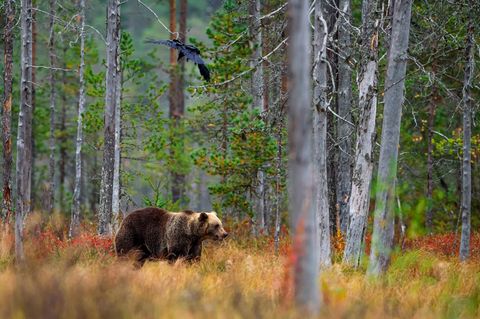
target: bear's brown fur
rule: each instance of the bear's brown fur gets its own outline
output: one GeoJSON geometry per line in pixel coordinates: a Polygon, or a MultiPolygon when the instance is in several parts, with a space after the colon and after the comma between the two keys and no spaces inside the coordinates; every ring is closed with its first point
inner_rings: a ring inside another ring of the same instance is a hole
{"type": "Polygon", "coordinates": [[[140,267],[148,259],[166,259],[173,261],[179,258],[184,258],[188,260],[195,260],[201,258],[202,242],[207,239],[220,240],[224,239],[228,234],[223,228],[222,224],[215,212],[195,212],[191,211],[177,212],[169,212],[165,210],[152,207],[135,210],[127,216],[122,223],[115,237],[115,250],[118,257],[134,254],[140,267]]]}

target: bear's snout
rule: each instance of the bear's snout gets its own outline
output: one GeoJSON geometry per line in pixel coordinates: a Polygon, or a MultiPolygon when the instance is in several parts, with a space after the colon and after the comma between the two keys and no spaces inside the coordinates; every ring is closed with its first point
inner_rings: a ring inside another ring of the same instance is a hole
{"type": "Polygon", "coordinates": [[[228,233],[224,231],[224,232],[216,236],[216,240],[224,240],[228,235],[228,233]]]}

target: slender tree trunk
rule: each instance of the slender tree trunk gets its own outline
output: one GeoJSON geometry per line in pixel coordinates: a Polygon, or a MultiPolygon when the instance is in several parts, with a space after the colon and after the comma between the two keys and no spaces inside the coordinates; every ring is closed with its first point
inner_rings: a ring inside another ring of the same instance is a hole
{"type": "Polygon", "coordinates": [[[327,95],[328,86],[327,82],[327,41],[328,31],[327,24],[324,13],[326,4],[324,0],[318,0],[315,2],[314,39],[314,64],[313,77],[314,91],[313,103],[314,107],[313,116],[313,123],[314,177],[315,192],[314,201],[315,206],[316,228],[319,253],[319,262],[321,266],[331,266],[330,237],[329,203],[328,190],[327,165],[327,113],[329,106],[327,95]]]}
{"type": "MultiPolygon", "coordinates": [[[[460,249],[459,255],[461,261],[466,261],[470,255],[470,240],[471,218],[471,194],[472,188],[471,147],[471,131],[472,109],[473,100],[471,94],[471,90],[473,85],[475,60],[474,62],[475,43],[474,34],[473,14],[470,10],[469,16],[465,54],[465,60],[463,94],[463,149],[462,172],[462,192],[461,205],[462,227],[460,249]]],[[[472,8],[474,5],[474,1],[470,1],[472,8]]]]}
{"type": "Polygon", "coordinates": [[[85,34],[84,30],[85,26],[85,0],[80,0],[80,57],[79,80],[79,98],[77,122],[77,135],[76,140],[75,163],[75,176],[74,189],[71,220],[69,232],[69,237],[71,238],[77,236],[79,232],[81,207],[80,201],[81,199],[82,163],[83,128],[83,115],[85,108],[85,83],[84,79],[85,61],[85,34]]]}
{"type": "MultiPolygon", "coordinates": [[[[327,48],[326,57],[328,65],[327,72],[327,88],[326,95],[329,102],[329,108],[338,113],[337,99],[338,57],[338,52],[335,52],[336,43],[338,43],[338,32],[335,32],[338,13],[338,0],[325,0],[323,6],[323,11],[324,19],[327,24],[327,33],[331,39],[327,42],[327,46],[331,46],[331,48],[327,48]]],[[[335,151],[331,151],[327,153],[326,165],[327,167],[327,188],[329,211],[329,230],[331,235],[337,235],[339,232],[339,213],[337,209],[336,182],[336,177],[338,169],[338,163],[335,155],[335,151]]],[[[327,111],[326,146],[326,150],[335,150],[337,140],[333,113],[327,111]]]]}
{"type": "Polygon", "coordinates": [[[49,45],[50,71],[50,129],[49,146],[50,150],[49,161],[49,182],[47,196],[47,211],[51,214],[53,214],[54,206],[55,182],[55,113],[56,91],[55,83],[56,84],[54,68],[56,64],[55,43],[55,32],[54,28],[55,24],[56,6],[56,0],[50,0],[50,24],[49,45]]]}
{"type": "Polygon", "coordinates": [[[22,0],[20,17],[21,21],[21,60],[20,109],[18,117],[17,146],[16,173],[16,181],[17,199],[15,217],[15,251],[17,262],[21,262],[24,260],[23,243],[23,221],[25,216],[30,211],[31,166],[32,159],[30,146],[31,136],[27,133],[31,133],[32,117],[32,18],[32,0],[22,0]]]}
{"type": "Polygon", "coordinates": [[[115,115],[115,143],[114,158],[115,162],[114,164],[113,187],[112,203],[113,221],[113,229],[114,233],[117,231],[120,225],[120,206],[121,184],[121,136],[121,116],[122,94],[122,80],[123,74],[121,70],[117,79],[117,89],[115,115]]]}
{"type": "MultiPolygon", "coordinates": [[[[177,116],[175,126],[184,125],[182,123],[185,111],[185,97],[184,93],[185,81],[185,59],[178,61],[179,66],[178,66],[176,75],[177,77],[177,88],[176,86],[177,99],[175,102],[177,116]]],[[[188,5],[187,0],[180,0],[179,30],[179,37],[182,42],[186,43],[187,27],[187,15],[188,5]]],[[[186,178],[185,174],[176,172],[174,175],[174,179],[175,191],[178,195],[178,199],[184,200],[186,189],[186,178]]],[[[179,142],[182,149],[183,149],[184,145],[183,129],[178,134],[179,142]]]]}
{"type": "Polygon", "coordinates": [[[289,29],[288,64],[291,83],[291,89],[288,104],[288,136],[289,152],[288,156],[289,196],[289,210],[291,217],[291,228],[297,260],[293,271],[295,290],[295,299],[298,306],[313,314],[317,314],[319,310],[319,291],[317,282],[319,270],[315,220],[314,182],[313,175],[312,128],[311,71],[310,52],[311,34],[308,16],[309,1],[303,0],[289,0],[289,29]]]}
{"type": "MultiPolygon", "coordinates": [[[[175,156],[177,156],[176,150],[178,150],[176,143],[182,143],[181,139],[177,135],[177,129],[181,119],[183,116],[183,109],[181,109],[180,103],[183,103],[182,107],[184,107],[183,92],[180,92],[180,82],[179,68],[177,64],[177,54],[175,49],[171,48],[170,51],[170,77],[169,100],[169,115],[172,123],[170,133],[171,144],[170,155],[172,159],[172,162],[175,162],[175,156]],[[182,102],[179,102],[180,94],[182,94],[182,102]]],[[[184,195],[184,191],[185,175],[179,173],[177,167],[172,167],[171,173],[171,182],[172,200],[177,201],[183,199],[184,195]]],[[[173,33],[171,35],[171,39],[176,39],[176,0],[170,0],[170,29],[173,33]]],[[[179,33],[179,38],[183,35],[179,33]]]]}
{"type": "Polygon", "coordinates": [[[114,155],[115,137],[115,118],[116,92],[118,72],[118,66],[117,66],[119,50],[119,35],[120,25],[119,0],[108,0],[107,11],[107,57],[106,61],[107,65],[106,80],[105,113],[104,138],[104,147],[102,167],[99,208],[99,218],[98,233],[101,235],[107,235],[111,233],[112,201],[113,187],[114,155]]]}
{"type": "MultiPolygon", "coordinates": [[[[31,119],[27,120],[32,123],[30,126],[26,127],[26,134],[28,137],[25,141],[26,147],[29,151],[30,163],[31,168],[30,169],[31,175],[28,181],[27,193],[27,197],[30,199],[28,203],[29,208],[28,211],[30,212],[35,205],[35,193],[32,197],[32,189],[35,185],[35,170],[34,170],[36,159],[35,139],[33,137],[33,127],[35,126],[35,122],[33,116],[35,112],[36,98],[36,70],[32,66],[31,70],[32,74],[31,79],[31,93],[32,97],[31,100],[31,110],[30,115],[31,119]]],[[[32,9],[32,35],[31,39],[32,47],[32,61],[31,65],[36,65],[37,58],[36,57],[37,40],[36,21],[35,14],[36,16],[36,11],[32,9]]],[[[36,6],[36,0],[32,0],[32,8],[36,6]]]]}
{"type": "Polygon", "coordinates": [[[370,186],[373,168],[373,148],[375,140],[375,123],[377,102],[378,60],[378,36],[379,14],[377,0],[364,0],[362,9],[361,62],[358,76],[359,104],[360,114],[356,142],[353,174],[348,208],[349,222],[346,245],[343,261],[357,267],[361,256],[361,250],[368,213],[370,197],[370,186]]]}
{"type": "Polygon", "coordinates": [[[4,14],[5,18],[4,35],[4,75],[3,73],[4,83],[3,110],[2,124],[3,142],[3,195],[2,216],[7,223],[10,223],[12,211],[12,193],[11,186],[12,182],[11,178],[12,164],[13,160],[12,155],[11,120],[12,96],[12,86],[13,50],[13,28],[15,23],[14,0],[6,0],[4,3],[4,14]]]}
{"type": "MultiPolygon", "coordinates": [[[[264,112],[264,102],[263,75],[263,63],[258,64],[258,63],[262,57],[262,30],[260,16],[261,18],[261,5],[260,0],[250,0],[251,22],[251,29],[250,29],[252,40],[253,51],[251,59],[251,66],[255,68],[252,75],[251,86],[252,86],[253,108],[256,108],[262,112],[264,112]]],[[[263,233],[266,231],[265,210],[265,173],[261,168],[257,175],[258,185],[255,194],[256,209],[255,210],[255,221],[254,225],[255,229],[255,233],[263,233]]]]}
{"type": "Polygon", "coordinates": [[[382,130],[382,135],[377,182],[377,189],[373,231],[369,270],[370,274],[378,275],[386,271],[389,264],[394,231],[395,203],[395,182],[397,169],[398,149],[400,133],[402,109],[404,99],[405,79],[411,15],[412,0],[395,0],[390,46],[389,47],[387,73],[385,83],[384,106],[384,112],[382,130]]]}
{"type": "Polygon", "coordinates": [[[351,0],[340,0],[339,5],[340,12],[339,15],[338,38],[339,49],[338,66],[338,93],[337,97],[338,111],[339,116],[347,121],[339,119],[337,124],[338,156],[338,166],[336,179],[337,185],[336,191],[337,195],[337,203],[340,220],[340,225],[341,233],[346,236],[349,222],[348,204],[350,195],[351,185],[352,140],[353,128],[346,121],[351,122],[352,92],[352,70],[349,64],[352,55],[350,31],[351,19],[351,0]]]}

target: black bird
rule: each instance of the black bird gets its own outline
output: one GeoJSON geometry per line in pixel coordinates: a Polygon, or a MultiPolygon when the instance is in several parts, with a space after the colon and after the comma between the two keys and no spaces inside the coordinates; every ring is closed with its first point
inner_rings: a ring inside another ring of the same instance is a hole
{"type": "Polygon", "coordinates": [[[187,61],[190,60],[196,64],[197,64],[199,69],[200,73],[207,82],[210,80],[210,73],[204,62],[200,56],[200,50],[194,46],[185,44],[175,38],[174,40],[147,40],[147,43],[160,44],[165,45],[178,50],[179,51],[178,60],[186,56],[187,61]]]}

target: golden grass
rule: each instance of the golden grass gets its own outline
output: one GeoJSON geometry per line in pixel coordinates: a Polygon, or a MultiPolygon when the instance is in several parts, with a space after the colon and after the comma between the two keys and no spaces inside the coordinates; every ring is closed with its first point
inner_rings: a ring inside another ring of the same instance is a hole
{"type": "MultiPolygon", "coordinates": [[[[117,261],[111,254],[103,254],[86,247],[66,247],[41,258],[32,248],[39,246],[34,241],[26,243],[28,262],[23,268],[16,267],[11,256],[11,245],[4,236],[0,241],[0,318],[234,318],[297,318],[301,317],[288,299],[286,273],[286,256],[276,256],[267,240],[237,239],[233,238],[222,244],[207,244],[200,262],[193,264],[178,262],[172,265],[165,262],[148,262],[141,270],[135,270],[130,263],[117,261]]],[[[367,278],[363,271],[355,271],[337,264],[323,272],[319,280],[323,296],[322,318],[480,318],[480,265],[477,261],[463,264],[420,251],[410,251],[396,257],[388,273],[380,279],[367,278]]]]}

